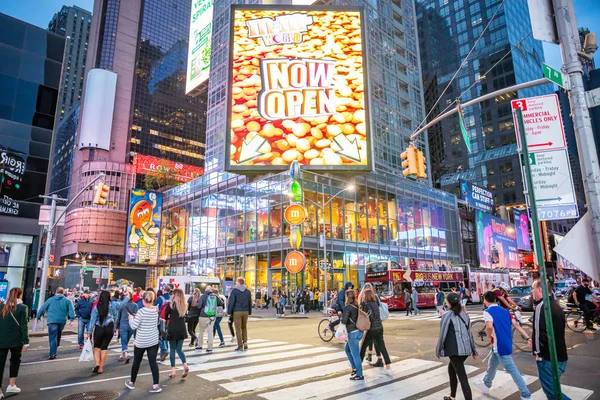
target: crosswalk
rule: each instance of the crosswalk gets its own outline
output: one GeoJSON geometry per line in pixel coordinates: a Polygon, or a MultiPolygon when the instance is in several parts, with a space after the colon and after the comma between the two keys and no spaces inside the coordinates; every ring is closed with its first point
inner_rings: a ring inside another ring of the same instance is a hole
{"type": "MultiPolygon", "coordinates": [[[[440,318],[436,311],[424,311],[419,314],[414,315],[406,315],[405,311],[398,312],[394,312],[390,313],[389,319],[394,320],[405,320],[410,321],[415,320],[438,321],[440,320],[440,318]]],[[[468,314],[471,320],[482,319],[483,317],[483,311],[477,310],[479,311],[469,311],[468,314]]]]}
{"type": "MultiPolygon", "coordinates": [[[[212,355],[189,348],[184,349],[190,369],[190,379],[198,379],[218,386],[234,396],[246,396],[271,400],[293,400],[342,398],[352,400],[377,399],[408,399],[437,400],[449,395],[447,361],[429,360],[410,358],[402,360],[392,356],[392,376],[384,375],[380,369],[364,364],[364,381],[353,382],[348,379],[349,364],[341,346],[300,344],[256,338],[248,340],[249,351],[234,352],[236,344],[226,337],[226,347],[215,347],[212,355]]],[[[518,390],[508,373],[498,370],[489,397],[472,385],[473,399],[482,400],[491,398],[499,400],[518,395],[518,390]]],[[[563,392],[574,400],[592,399],[593,390],[563,385],[563,392]]],[[[535,375],[524,375],[525,383],[535,389],[531,399],[540,400],[546,398],[535,375]]],[[[123,377],[113,377],[102,380],[85,380],[40,389],[49,390],[71,386],[78,386],[127,378],[123,377]]],[[[465,366],[471,382],[483,378],[484,364],[476,366],[469,365],[465,366]]],[[[161,362],[161,374],[170,371],[169,359],[161,362]]],[[[120,344],[113,342],[109,348],[115,354],[120,353],[120,344]]],[[[460,386],[456,398],[463,400],[460,386]]],[[[178,357],[176,366],[181,367],[178,357]]]]}

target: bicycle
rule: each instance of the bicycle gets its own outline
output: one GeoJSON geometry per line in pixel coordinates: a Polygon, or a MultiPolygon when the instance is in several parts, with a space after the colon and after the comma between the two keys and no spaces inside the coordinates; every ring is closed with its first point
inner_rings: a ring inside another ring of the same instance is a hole
{"type": "MultiPolygon", "coordinates": [[[[487,334],[485,320],[478,320],[471,323],[471,331],[475,340],[476,347],[488,347],[491,343],[491,339],[487,334]]],[[[523,351],[527,351],[529,350],[527,337],[523,336],[513,325],[512,330],[513,346],[517,349],[523,351]]],[[[528,335],[531,338],[533,328],[532,324],[523,321],[520,311],[514,311],[513,314],[518,324],[528,335]]]]}
{"type": "Polygon", "coordinates": [[[579,333],[583,332],[587,329],[587,325],[585,320],[584,311],[576,305],[572,303],[567,303],[567,308],[571,310],[566,312],[566,324],[569,329],[575,332],[579,333]]]}
{"type": "Polygon", "coordinates": [[[328,318],[324,318],[319,322],[318,329],[318,333],[320,338],[325,342],[329,342],[335,337],[336,329],[334,325],[332,330],[331,327],[334,322],[339,319],[336,312],[331,309],[327,309],[330,315],[328,318]]]}

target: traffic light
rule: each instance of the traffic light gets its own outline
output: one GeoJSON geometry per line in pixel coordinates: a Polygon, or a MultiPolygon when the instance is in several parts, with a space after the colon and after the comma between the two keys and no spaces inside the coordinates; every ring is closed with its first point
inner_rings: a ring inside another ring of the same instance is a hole
{"type": "Polygon", "coordinates": [[[109,272],[109,282],[112,282],[113,280],[113,272],[111,272],[113,271],[109,272]]]}
{"type": "Polygon", "coordinates": [[[406,151],[401,154],[403,172],[403,176],[412,178],[416,177],[418,173],[417,164],[417,150],[414,146],[410,145],[406,150],[406,151]]]}
{"type": "Polygon", "coordinates": [[[105,205],[107,201],[108,195],[110,190],[110,186],[103,184],[105,183],[99,183],[96,187],[96,189],[94,197],[93,204],[101,205],[105,205]]]}
{"type": "Polygon", "coordinates": [[[422,151],[418,150],[417,153],[417,175],[416,173],[417,178],[422,179],[427,179],[426,168],[427,170],[426,162],[426,158],[423,153],[422,151]]]}

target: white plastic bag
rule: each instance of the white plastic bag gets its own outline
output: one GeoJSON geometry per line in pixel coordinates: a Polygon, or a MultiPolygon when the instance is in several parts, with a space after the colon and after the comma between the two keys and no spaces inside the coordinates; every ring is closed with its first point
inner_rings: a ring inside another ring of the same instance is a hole
{"type": "Polygon", "coordinates": [[[85,362],[90,361],[94,359],[93,352],[93,347],[91,342],[89,338],[85,340],[85,343],[82,352],[79,359],[80,362],[85,362]]]}
{"type": "Polygon", "coordinates": [[[348,333],[346,327],[346,325],[340,322],[336,330],[335,336],[338,340],[346,342],[348,339],[348,333]]]}

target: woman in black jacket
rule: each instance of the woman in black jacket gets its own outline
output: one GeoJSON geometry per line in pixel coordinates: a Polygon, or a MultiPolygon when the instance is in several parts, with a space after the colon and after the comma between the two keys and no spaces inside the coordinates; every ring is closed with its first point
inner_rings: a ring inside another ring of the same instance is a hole
{"type": "Polygon", "coordinates": [[[198,306],[201,296],[201,292],[199,288],[196,288],[193,293],[193,295],[188,298],[188,309],[187,328],[188,332],[191,337],[190,347],[196,346],[197,339],[197,335],[195,333],[199,321],[200,309],[198,306]]]}
{"type": "Polygon", "coordinates": [[[341,319],[341,321],[346,327],[348,334],[348,340],[345,346],[345,351],[351,365],[352,369],[350,380],[357,381],[363,381],[364,379],[362,368],[362,362],[360,355],[359,343],[363,336],[363,332],[357,329],[356,322],[358,319],[358,308],[359,306],[356,297],[356,292],[349,288],[345,293],[346,300],[341,319]]]}
{"type": "Polygon", "coordinates": [[[379,308],[379,300],[375,293],[372,285],[367,283],[360,294],[359,301],[362,309],[370,314],[370,320],[371,324],[370,329],[366,332],[365,339],[362,344],[360,352],[361,362],[364,358],[367,348],[373,343],[377,352],[378,360],[375,366],[382,366],[385,361],[385,369],[381,372],[387,375],[392,375],[391,364],[391,360],[385,345],[383,334],[383,326],[380,315],[379,308]]]}
{"type": "Polygon", "coordinates": [[[27,349],[29,345],[27,316],[28,316],[27,306],[22,303],[21,298],[23,292],[21,288],[12,288],[5,303],[0,305],[0,398],[4,398],[1,388],[5,364],[10,350],[11,355],[9,373],[9,384],[7,388],[7,393],[17,394],[22,390],[16,386],[16,381],[21,361],[22,349],[27,349]]]}
{"type": "Polygon", "coordinates": [[[188,374],[189,370],[185,355],[182,348],[184,342],[187,337],[186,327],[184,318],[187,312],[187,303],[182,289],[176,289],[173,291],[172,302],[168,304],[165,315],[168,322],[167,333],[167,339],[169,340],[170,352],[170,362],[172,370],[168,377],[173,378],[176,376],[175,362],[176,360],[175,354],[177,354],[183,364],[184,370],[182,378],[186,378],[188,374]]]}

